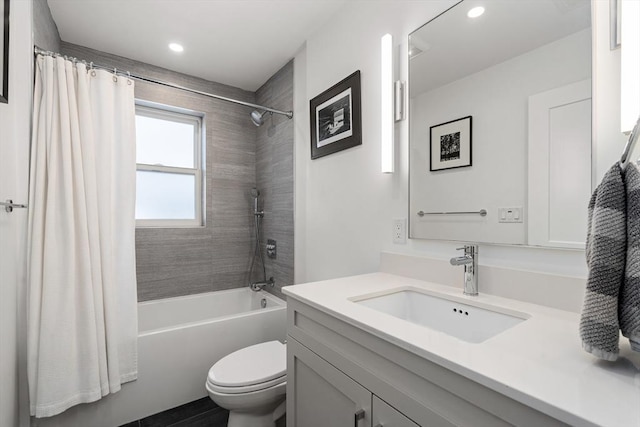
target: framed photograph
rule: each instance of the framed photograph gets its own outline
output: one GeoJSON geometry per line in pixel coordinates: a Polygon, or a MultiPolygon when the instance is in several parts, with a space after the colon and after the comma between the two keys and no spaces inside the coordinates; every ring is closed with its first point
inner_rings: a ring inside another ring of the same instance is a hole
{"type": "Polygon", "coordinates": [[[0,27],[0,102],[4,103],[8,103],[8,75],[9,70],[8,66],[9,56],[9,8],[10,0],[0,0],[0,17],[2,20],[2,27],[0,27]]]}
{"type": "Polygon", "coordinates": [[[430,171],[436,171],[471,166],[472,164],[472,116],[467,116],[462,118],[430,127],[430,171]]]}
{"type": "Polygon", "coordinates": [[[361,131],[361,105],[360,72],[359,70],[314,98],[310,102],[311,146],[311,159],[315,159],[349,148],[362,144],[361,131]]]}

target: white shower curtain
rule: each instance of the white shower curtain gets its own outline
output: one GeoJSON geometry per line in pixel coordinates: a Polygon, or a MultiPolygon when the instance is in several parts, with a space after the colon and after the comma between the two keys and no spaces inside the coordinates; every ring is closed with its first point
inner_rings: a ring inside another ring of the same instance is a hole
{"type": "Polygon", "coordinates": [[[81,63],[75,64],[62,58],[38,55],[36,62],[36,72],[30,178],[28,268],[28,373],[31,414],[40,418],[55,415],[76,404],[98,400],[104,395],[118,391],[123,383],[137,378],[137,308],[135,262],[135,110],[133,81],[104,71],[89,70],[81,63]]]}

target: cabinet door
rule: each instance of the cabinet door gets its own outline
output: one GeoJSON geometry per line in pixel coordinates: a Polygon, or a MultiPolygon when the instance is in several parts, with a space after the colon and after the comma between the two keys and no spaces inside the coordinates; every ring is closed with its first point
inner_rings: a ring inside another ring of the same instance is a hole
{"type": "Polygon", "coordinates": [[[326,427],[330,426],[343,427],[360,427],[371,426],[371,393],[346,375],[305,347],[289,336],[287,346],[288,367],[287,378],[287,425],[299,427],[326,427]]]}
{"type": "Polygon", "coordinates": [[[372,422],[374,427],[421,427],[415,423],[391,406],[374,395],[373,398],[373,418],[372,422]]]}

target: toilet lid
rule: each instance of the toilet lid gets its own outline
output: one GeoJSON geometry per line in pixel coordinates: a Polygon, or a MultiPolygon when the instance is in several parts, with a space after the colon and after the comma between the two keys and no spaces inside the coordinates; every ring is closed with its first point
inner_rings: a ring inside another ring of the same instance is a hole
{"type": "Polygon", "coordinates": [[[214,364],[208,373],[208,383],[224,387],[240,387],[258,384],[270,381],[286,375],[286,345],[276,341],[271,341],[250,346],[234,352],[224,357],[214,364]]]}

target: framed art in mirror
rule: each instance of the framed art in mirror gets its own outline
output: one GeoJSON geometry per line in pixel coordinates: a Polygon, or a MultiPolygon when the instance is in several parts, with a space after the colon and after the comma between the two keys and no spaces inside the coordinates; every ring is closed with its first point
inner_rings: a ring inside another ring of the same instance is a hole
{"type": "Polygon", "coordinates": [[[434,171],[472,166],[472,116],[465,117],[430,127],[430,171],[434,171]]]}
{"type": "Polygon", "coordinates": [[[310,103],[311,145],[311,158],[314,159],[362,144],[361,131],[361,103],[360,72],[359,70],[312,99],[310,103]]]}
{"type": "Polygon", "coordinates": [[[0,28],[0,102],[4,103],[8,103],[8,78],[9,44],[9,8],[10,0],[0,0],[0,17],[2,17],[2,28],[0,28]]]}

